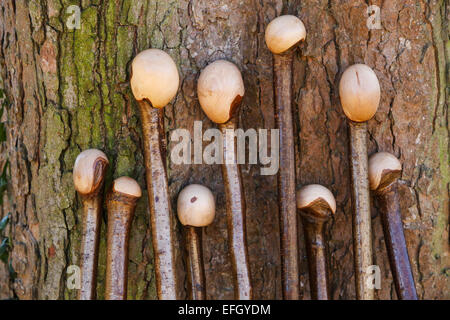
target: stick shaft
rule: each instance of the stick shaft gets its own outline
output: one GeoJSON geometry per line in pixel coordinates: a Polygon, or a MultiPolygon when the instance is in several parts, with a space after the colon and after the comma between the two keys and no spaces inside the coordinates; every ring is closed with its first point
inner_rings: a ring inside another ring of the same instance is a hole
{"type": "Polygon", "coordinates": [[[78,300],[92,300],[96,298],[96,280],[98,257],[99,239],[101,224],[102,197],[99,195],[91,197],[82,197],[83,208],[81,256],[81,288],[78,295],[78,300]]]}
{"type": "Polygon", "coordinates": [[[291,52],[284,55],[274,55],[274,87],[276,111],[275,116],[277,127],[280,132],[279,146],[280,146],[279,158],[278,191],[278,200],[280,225],[282,280],[283,298],[287,300],[297,300],[299,296],[298,248],[297,231],[297,222],[295,192],[295,162],[294,145],[293,128],[291,104],[292,80],[292,69],[293,53],[291,52]]]}
{"type": "Polygon", "coordinates": [[[186,237],[188,249],[188,270],[190,293],[190,299],[195,300],[205,300],[205,280],[203,264],[201,241],[201,234],[202,230],[199,228],[188,226],[186,229],[186,237]]]}
{"type": "Polygon", "coordinates": [[[222,173],[225,186],[227,213],[227,220],[229,243],[235,281],[235,299],[244,300],[252,299],[252,291],[250,275],[246,235],[246,227],[245,214],[246,210],[240,169],[238,165],[234,154],[235,146],[234,137],[231,141],[226,138],[226,129],[233,129],[237,128],[233,119],[226,124],[219,125],[223,136],[223,150],[224,164],[222,164],[222,173]],[[233,163],[227,164],[226,159],[234,159],[233,163]]]}
{"type": "Polygon", "coordinates": [[[393,183],[378,194],[377,198],[380,205],[380,211],[385,239],[390,265],[394,280],[396,290],[398,298],[402,300],[417,300],[417,295],[409,258],[403,228],[397,190],[397,183],[393,183]]]}
{"type": "Polygon", "coordinates": [[[163,110],[153,108],[147,101],[139,101],[141,116],[144,145],[144,156],[146,171],[146,179],[150,210],[150,217],[152,229],[152,236],[155,259],[155,267],[157,292],[159,300],[174,300],[177,298],[175,258],[172,229],[172,215],[169,197],[168,183],[165,165],[165,152],[163,114],[163,110]]]}
{"type": "Polygon", "coordinates": [[[328,263],[326,251],[326,243],[324,235],[323,226],[324,226],[323,222],[315,222],[311,221],[307,218],[302,218],[305,235],[305,242],[308,258],[310,287],[311,293],[311,299],[316,300],[329,300],[330,294],[329,295],[328,272],[328,263]]]}
{"type": "Polygon", "coordinates": [[[108,217],[107,240],[106,282],[105,287],[105,300],[126,300],[127,294],[128,262],[128,246],[131,224],[134,214],[136,199],[130,197],[111,194],[108,198],[108,217]]]}
{"type": "Polygon", "coordinates": [[[350,159],[352,178],[352,200],[353,214],[352,218],[353,232],[353,248],[357,298],[360,300],[374,300],[374,289],[368,284],[367,277],[368,267],[372,265],[372,238],[369,189],[368,174],[367,137],[367,123],[358,123],[349,121],[350,135],[350,159]]]}

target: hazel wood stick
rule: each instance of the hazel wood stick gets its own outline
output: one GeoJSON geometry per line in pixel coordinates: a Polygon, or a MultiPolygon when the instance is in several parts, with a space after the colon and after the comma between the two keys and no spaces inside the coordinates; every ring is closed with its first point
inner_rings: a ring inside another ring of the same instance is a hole
{"type": "Polygon", "coordinates": [[[369,269],[372,264],[372,238],[368,170],[367,145],[367,126],[366,122],[372,118],[376,112],[380,99],[380,86],[376,75],[371,68],[363,64],[355,64],[346,69],[341,78],[339,85],[340,98],[343,110],[349,120],[350,146],[350,162],[352,182],[352,200],[353,214],[352,218],[353,234],[353,249],[355,269],[356,291],[358,300],[374,300],[374,288],[368,283],[369,269]]]}
{"type": "Polygon", "coordinates": [[[73,172],[73,177],[75,188],[81,196],[83,205],[82,228],[81,259],[81,288],[78,294],[78,300],[92,300],[96,298],[96,281],[98,258],[99,239],[101,226],[102,204],[102,190],[106,170],[109,163],[107,157],[102,151],[95,149],[89,149],[80,153],[75,162],[73,172]]]}
{"type": "Polygon", "coordinates": [[[305,235],[305,241],[308,259],[310,288],[311,292],[311,299],[316,300],[328,300],[331,298],[329,284],[329,267],[328,269],[329,260],[327,254],[328,247],[324,232],[324,225],[336,211],[336,203],[333,194],[326,188],[320,185],[314,184],[303,187],[297,193],[297,207],[302,217],[305,235]]]}
{"type": "Polygon", "coordinates": [[[168,104],[176,94],[179,84],[179,77],[177,68],[171,57],[162,50],[154,49],[150,49],[140,52],[133,60],[132,65],[131,88],[140,108],[144,145],[144,156],[146,171],[147,192],[149,197],[150,215],[152,230],[152,236],[155,259],[155,269],[158,298],[162,300],[177,300],[177,280],[175,264],[175,250],[173,241],[172,220],[172,213],[170,204],[168,180],[165,165],[165,153],[166,147],[162,108],[168,104]]]}
{"type": "Polygon", "coordinates": [[[126,300],[127,296],[128,270],[128,246],[131,226],[137,201],[141,196],[141,190],[136,181],[128,177],[122,177],[115,180],[111,190],[107,197],[108,220],[107,237],[106,283],[105,288],[105,300],[126,300]]]}
{"type": "Polygon", "coordinates": [[[369,174],[370,186],[380,207],[380,212],[391,271],[393,275],[394,282],[398,299],[403,300],[416,300],[418,299],[404,234],[398,195],[398,183],[397,181],[401,174],[402,167],[400,162],[394,155],[384,152],[380,152],[371,156],[369,160],[369,174]]]}
{"type": "Polygon", "coordinates": [[[230,251],[233,269],[235,298],[241,300],[252,299],[252,289],[246,235],[245,202],[240,169],[234,153],[235,147],[234,139],[228,140],[226,133],[228,129],[236,130],[235,114],[244,94],[244,85],[240,71],[233,63],[223,60],[219,60],[210,64],[202,71],[198,81],[198,94],[200,105],[210,120],[218,124],[223,136],[223,156],[222,173],[226,194],[228,235],[230,251]]]}
{"type": "Polygon", "coordinates": [[[168,183],[165,166],[165,147],[164,143],[161,139],[161,133],[164,132],[162,120],[162,109],[156,109],[149,107],[146,101],[140,101],[139,104],[141,112],[142,126],[145,146],[144,149],[144,157],[146,165],[147,189],[149,197],[150,215],[152,230],[152,237],[155,256],[155,270],[157,277],[157,286],[158,296],[163,300],[173,300],[177,298],[176,289],[175,258],[171,220],[172,215],[169,197],[168,183]]]}
{"type": "Polygon", "coordinates": [[[78,300],[95,300],[96,298],[97,277],[98,255],[99,241],[101,225],[102,197],[92,197],[82,196],[83,208],[83,226],[81,252],[81,286],[78,297],[78,300]]]}
{"type": "Polygon", "coordinates": [[[235,298],[239,300],[247,300],[252,298],[252,289],[248,253],[246,233],[246,218],[245,216],[246,208],[242,180],[240,169],[234,156],[235,146],[229,145],[235,141],[229,141],[226,136],[226,129],[236,130],[236,125],[234,119],[230,119],[226,124],[220,124],[219,127],[223,136],[223,156],[225,162],[222,166],[222,175],[225,182],[225,187],[227,214],[227,220],[229,244],[232,254],[232,262],[236,277],[235,298]],[[235,161],[232,163],[226,163],[226,159],[230,159],[234,157],[235,161]]]}
{"type": "Polygon", "coordinates": [[[206,300],[206,289],[201,241],[202,241],[202,229],[213,222],[215,214],[215,202],[213,194],[207,187],[196,184],[191,184],[183,189],[178,196],[177,209],[180,222],[185,226],[186,241],[188,250],[188,272],[190,299],[195,300],[206,300]]]}
{"type": "Polygon", "coordinates": [[[355,212],[352,216],[353,240],[353,250],[355,265],[355,272],[357,287],[357,295],[359,300],[374,300],[374,290],[368,287],[366,277],[367,268],[372,265],[372,236],[368,173],[368,162],[366,141],[367,137],[367,127],[366,123],[349,122],[350,136],[350,158],[352,181],[352,206],[355,212]]]}
{"type": "Polygon", "coordinates": [[[202,233],[201,229],[192,226],[188,226],[186,229],[186,240],[188,247],[188,267],[189,287],[189,298],[192,300],[206,300],[206,290],[205,277],[203,263],[203,254],[201,245],[202,239],[202,233]]]}
{"type": "Polygon", "coordinates": [[[297,221],[295,201],[295,154],[291,103],[292,99],[292,66],[294,50],[298,43],[306,38],[305,27],[300,19],[291,15],[283,15],[270,22],[266,29],[265,36],[266,44],[273,54],[275,113],[276,126],[280,131],[279,144],[280,148],[279,155],[278,198],[281,244],[281,254],[283,293],[284,299],[295,300],[299,298],[298,242],[297,221]]]}

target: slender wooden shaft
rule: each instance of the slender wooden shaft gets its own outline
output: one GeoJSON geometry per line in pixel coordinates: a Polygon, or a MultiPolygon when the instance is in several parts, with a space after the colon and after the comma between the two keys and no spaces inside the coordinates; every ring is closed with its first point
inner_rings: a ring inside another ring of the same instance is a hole
{"type": "Polygon", "coordinates": [[[328,262],[326,250],[327,250],[326,242],[324,234],[324,224],[325,220],[313,219],[303,214],[302,215],[302,219],[304,227],[305,237],[305,243],[308,257],[309,271],[309,276],[311,295],[311,299],[316,300],[329,300],[330,296],[329,292],[328,275],[328,262]]]}
{"type": "Polygon", "coordinates": [[[82,196],[83,208],[81,256],[81,288],[78,295],[78,300],[92,300],[96,298],[96,280],[98,256],[99,239],[101,223],[102,197],[98,194],[97,195],[87,196],[82,196]]]}
{"type": "Polygon", "coordinates": [[[353,215],[352,219],[353,231],[353,240],[356,287],[357,298],[360,300],[374,300],[374,289],[368,284],[367,275],[368,267],[372,265],[372,236],[371,225],[370,202],[368,174],[367,137],[367,124],[349,121],[350,135],[350,159],[352,178],[352,197],[353,215]]]}
{"type": "Polygon", "coordinates": [[[139,101],[141,114],[142,128],[144,139],[144,155],[146,170],[146,179],[150,210],[150,217],[152,229],[153,244],[155,259],[155,269],[158,298],[162,300],[175,300],[177,297],[177,282],[175,270],[175,255],[173,241],[172,226],[172,213],[169,198],[168,183],[165,165],[165,155],[166,147],[164,139],[163,109],[155,109],[146,101],[139,101]]]}
{"type": "Polygon", "coordinates": [[[234,156],[235,144],[234,137],[231,141],[226,138],[226,129],[235,130],[236,126],[234,119],[232,119],[225,124],[219,125],[223,135],[223,150],[224,164],[222,164],[222,173],[225,186],[227,211],[227,219],[229,243],[235,281],[235,299],[244,300],[252,299],[252,291],[250,275],[246,235],[246,224],[245,217],[246,209],[240,169],[234,156]],[[234,159],[234,163],[227,163],[225,159],[234,159]]]}
{"type": "Polygon", "coordinates": [[[289,52],[283,55],[274,54],[274,87],[276,111],[275,116],[277,127],[280,132],[279,144],[280,148],[279,157],[278,192],[279,217],[280,221],[281,251],[282,280],[283,298],[287,300],[297,300],[299,296],[298,246],[297,233],[297,222],[295,192],[295,165],[294,144],[291,102],[292,98],[291,94],[292,90],[292,70],[293,52],[289,52]]]}
{"type": "Polygon", "coordinates": [[[191,225],[186,228],[186,239],[188,251],[188,270],[190,293],[190,299],[195,300],[205,300],[206,295],[205,292],[205,278],[204,273],[202,252],[201,241],[201,228],[192,227],[191,225]]]}
{"type": "Polygon", "coordinates": [[[131,224],[133,219],[137,198],[122,194],[110,193],[107,201],[108,215],[107,244],[106,278],[105,293],[105,300],[126,300],[127,294],[128,260],[128,246],[131,224]]]}
{"type": "Polygon", "coordinates": [[[403,228],[397,190],[397,183],[393,183],[376,194],[380,207],[380,213],[382,221],[385,239],[390,265],[394,280],[396,290],[398,298],[402,300],[418,300],[409,258],[403,228]]]}

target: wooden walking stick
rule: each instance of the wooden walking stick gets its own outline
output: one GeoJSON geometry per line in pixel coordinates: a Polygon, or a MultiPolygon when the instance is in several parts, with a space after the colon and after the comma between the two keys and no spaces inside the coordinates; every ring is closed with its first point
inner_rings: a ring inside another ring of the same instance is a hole
{"type": "Polygon", "coordinates": [[[223,136],[223,156],[222,173],[226,191],[228,233],[230,249],[235,280],[235,298],[241,300],[251,299],[252,295],[246,235],[245,212],[245,201],[242,184],[240,168],[236,160],[234,152],[235,148],[234,135],[232,140],[227,138],[227,131],[234,132],[236,125],[235,115],[244,94],[244,86],[240,70],[232,63],[221,59],[210,64],[202,71],[198,81],[198,96],[201,107],[210,120],[218,124],[223,136]]]}
{"type": "Polygon", "coordinates": [[[155,261],[156,287],[159,299],[168,300],[173,300],[177,298],[177,283],[175,271],[175,256],[172,229],[172,215],[169,197],[168,182],[165,164],[166,159],[165,155],[166,149],[163,113],[163,109],[176,94],[179,84],[179,77],[177,68],[170,56],[160,49],[149,49],[141,52],[134,58],[132,63],[131,88],[140,108],[144,145],[144,156],[146,171],[147,190],[149,198],[150,213],[155,261]]]}
{"type": "Polygon", "coordinates": [[[328,268],[327,245],[324,232],[324,226],[327,221],[336,212],[336,203],[333,194],[326,188],[320,185],[312,184],[301,188],[297,193],[297,207],[302,217],[304,229],[306,247],[309,266],[309,274],[311,297],[314,300],[329,300],[330,296],[328,278],[328,268]]]}
{"type": "Polygon", "coordinates": [[[96,280],[98,256],[98,251],[101,222],[102,200],[102,188],[106,169],[109,163],[107,157],[102,151],[95,149],[89,149],[80,153],[76,159],[73,170],[73,179],[75,187],[81,197],[83,205],[82,230],[81,257],[81,288],[78,294],[78,300],[92,300],[96,298],[96,280]]]}
{"type": "Polygon", "coordinates": [[[342,108],[348,119],[350,135],[350,159],[352,178],[352,204],[354,212],[352,217],[355,272],[357,298],[361,300],[374,300],[374,290],[367,282],[367,273],[372,263],[372,239],[368,171],[367,142],[367,126],[366,121],[372,118],[378,107],[380,99],[380,88],[378,80],[373,70],[366,65],[360,64],[355,64],[346,69],[342,76],[339,86],[339,91],[342,108]]]}
{"type": "Polygon", "coordinates": [[[141,196],[141,189],[134,179],[127,177],[120,177],[114,181],[110,192],[107,197],[108,220],[107,237],[106,285],[105,286],[105,300],[126,300],[127,294],[128,264],[128,245],[131,225],[137,201],[141,196]]]}
{"type": "Polygon", "coordinates": [[[181,223],[185,226],[186,240],[188,248],[188,269],[190,293],[190,299],[195,300],[205,300],[206,296],[205,287],[205,280],[201,241],[201,236],[202,228],[208,226],[213,222],[215,214],[215,200],[213,194],[207,187],[196,184],[191,184],[183,189],[178,196],[177,207],[178,216],[181,223]]]}
{"type": "Polygon", "coordinates": [[[402,224],[397,187],[397,181],[401,174],[402,168],[400,161],[392,154],[385,152],[380,152],[371,156],[369,160],[369,177],[370,187],[378,201],[380,208],[380,212],[391,271],[393,275],[396,290],[398,298],[402,300],[417,300],[417,295],[409,258],[402,224]]]}
{"type": "Polygon", "coordinates": [[[277,127],[280,131],[279,142],[280,149],[279,156],[278,195],[281,243],[282,285],[284,299],[291,300],[297,300],[299,296],[298,246],[297,235],[297,222],[295,202],[295,157],[291,103],[292,99],[292,65],[294,50],[298,43],[305,39],[306,31],[302,21],[293,15],[283,15],[270,22],[265,31],[265,40],[269,49],[273,54],[274,82],[274,88],[276,109],[275,116],[277,127]]]}

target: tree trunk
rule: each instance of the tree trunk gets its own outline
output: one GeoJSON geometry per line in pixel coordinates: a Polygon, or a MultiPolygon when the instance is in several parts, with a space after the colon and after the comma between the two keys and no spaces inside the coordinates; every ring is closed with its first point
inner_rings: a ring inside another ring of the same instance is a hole
{"type": "MultiPolygon", "coordinates": [[[[163,49],[173,57],[180,71],[181,87],[175,99],[164,109],[167,141],[175,128],[186,128],[192,133],[194,120],[203,121],[203,130],[214,127],[201,110],[196,93],[196,81],[201,69],[216,59],[224,58],[236,63],[242,71],[246,92],[239,113],[239,126],[245,129],[274,128],[274,110],[272,56],[264,41],[264,27],[276,16],[287,13],[297,15],[306,24],[307,36],[294,58],[294,114],[296,145],[297,188],[313,182],[330,187],[336,197],[339,209],[327,227],[330,254],[331,294],[334,299],[354,299],[355,295],[352,247],[349,154],[347,123],[339,102],[338,85],[341,74],[352,63],[366,63],[374,69],[380,81],[382,96],[379,110],[369,124],[369,154],[379,151],[391,152],[401,159],[404,166],[399,188],[405,234],[419,297],[427,299],[449,299],[449,174],[448,82],[450,78],[449,23],[450,9],[448,2],[411,0],[371,1],[380,8],[380,29],[367,29],[367,1],[315,1],[157,0],[75,1],[81,13],[80,29],[71,29],[77,11],[68,11],[74,0],[2,0],[0,7],[0,85],[5,91],[3,120],[8,138],[2,147],[1,166],[8,160],[8,187],[0,213],[4,216],[10,213],[10,221],[2,234],[11,238],[8,260],[0,265],[0,297],[26,299],[75,299],[78,290],[69,287],[67,268],[80,263],[81,202],[75,191],[72,180],[73,164],[78,153],[88,148],[102,149],[110,159],[106,189],[114,178],[127,174],[145,186],[140,119],[137,105],[130,90],[130,62],[139,51],[151,47],[163,49]]],[[[247,206],[247,223],[250,263],[255,299],[281,299],[279,234],[276,177],[260,175],[260,165],[243,165],[242,170],[247,206]]],[[[171,199],[174,209],[179,191],[188,183],[201,183],[212,189],[217,201],[216,220],[203,233],[207,299],[233,299],[231,264],[228,252],[224,189],[219,165],[173,165],[168,151],[167,158],[171,199]]],[[[139,200],[131,232],[128,299],[156,299],[156,293],[148,207],[145,195],[139,200]]],[[[375,291],[378,299],[396,298],[379,215],[374,207],[372,213],[374,262],[381,270],[381,289],[375,291]]],[[[309,299],[308,270],[302,229],[299,225],[300,289],[302,298],[309,299]]],[[[98,298],[104,298],[106,219],[104,212],[101,238],[98,277],[98,298]]],[[[177,235],[178,275],[185,280],[184,249],[179,222],[174,227],[177,235]]]]}

